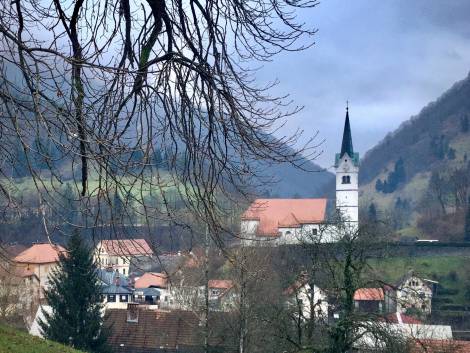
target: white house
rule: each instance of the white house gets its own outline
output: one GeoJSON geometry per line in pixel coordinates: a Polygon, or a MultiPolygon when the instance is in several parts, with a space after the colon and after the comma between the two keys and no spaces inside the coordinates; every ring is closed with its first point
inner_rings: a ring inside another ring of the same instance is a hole
{"type": "Polygon", "coordinates": [[[153,252],[149,245],[145,239],[118,239],[114,240],[105,240],[99,241],[95,248],[95,261],[103,268],[111,267],[113,269],[124,275],[129,275],[129,271],[131,262],[139,262],[139,261],[153,256],[153,252]]]}
{"type": "Polygon", "coordinates": [[[409,271],[397,284],[396,289],[396,302],[397,312],[404,313],[410,310],[416,310],[426,314],[430,314],[433,306],[431,305],[433,293],[433,287],[437,282],[419,277],[413,271],[409,271]]]}
{"type": "MultiPolygon", "coordinates": [[[[340,235],[334,225],[329,225],[326,221],[327,199],[313,199],[256,199],[242,215],[240,233],[243,245],[249,246],[268,245],[296,244],[306,242],[335,242],[340,235]]],[[[353,148],[348,108],[347,108],[341,149],[340,153],[336,154],[334,167],[336,175],[336,196],[335,207],[347,226],[346,231],[355,231],[358,226],[358,194],[359,153],[354,152],[353,148]]]]}
{"type": "Polygon", "coordinates": [[[302,275],[299,279],[286,289],[284,293],[287,297],[287,305],[291,307],[299,315],[304,319],[308,320],[312,317],[326,320],[328,317],[328,302],[326,293],[321,288],[314,284],[313,285],[313,289],[306,276],[302,275]]]}

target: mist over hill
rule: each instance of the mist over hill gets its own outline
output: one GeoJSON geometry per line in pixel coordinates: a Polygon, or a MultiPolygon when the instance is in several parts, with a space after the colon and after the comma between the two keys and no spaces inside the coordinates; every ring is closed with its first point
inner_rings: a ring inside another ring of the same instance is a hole
{"type": "Polygon", "coordinates": [[[443,237],[458,238],[458,234],[462,233],[459,227],[463,227],[463,211],[467,204],[470,180],[468,178],[470,168],[468,159],[470,151],[470,75],[463,80],[456,83],[435,101],[424,107],[418,115],[412,117],[396,130],[390,133],[377,145],[366,153],[361,163],[360,173],[361,195],[360,200],[364,213],[372,203],[384,213],[389,213],[390,217],[395,219],[397,229],[411,227],[413,232],[426,236],[428,232],[424,229],[416,230],[415,225],[423,226],[424,219],[434,219],[441,217],[448,217],[443,222],[447,228],[443,237]],[[451,220],[450,215],[456,215],[451,220]],[[449,223],[454,226],[449,228],[449,223]]]}

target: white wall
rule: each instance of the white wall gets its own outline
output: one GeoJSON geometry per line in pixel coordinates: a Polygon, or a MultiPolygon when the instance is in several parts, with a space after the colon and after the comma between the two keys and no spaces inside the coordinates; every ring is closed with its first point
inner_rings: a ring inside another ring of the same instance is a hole
{"type": "Polygon", "coordinates": [[[358,191],[358,176],[359,168],[353,164],[350,158],[346,153],[341,160],[340,160],[336,169],[336,208],[340,210],[346,221],[358,223],[358,217],[359,196],[358,191]],[[342,184],[343,176],[350,176],[350,184],[342,184]]]}

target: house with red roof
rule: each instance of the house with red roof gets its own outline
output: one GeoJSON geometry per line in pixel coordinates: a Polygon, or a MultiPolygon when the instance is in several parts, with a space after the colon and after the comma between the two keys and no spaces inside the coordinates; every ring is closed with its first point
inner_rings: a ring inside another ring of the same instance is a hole
{"type": "Polygon", "coordinates": [[[326,219],[327,199],[256,199],[242,215],[241,224],[241,236],[245,245],[265,245],[295,244],[306,240],[310,237],[320,237],[320,226],[325,223],[326,219]]]}
{"type": "Polygon", "coordinates": [[[384,290],[381,288],[360,288],[355,291],[354,296],[354,302],[356,310],[363,312],[374,313],[381,313],[384,311],[385,297],[384,290]]]}
{"type": "MultiPolygon", "coordinates": [[[[33,273],[39,280],[39,288],[44,289],[48,287],[48,279],[49,275],[57,266],[59,262],[59,253],[65,253],[65,249],[59,245],[48,243],[38,243],[33,245],[20,253],[12,259],[18,269],[27,273],[33,273]]],[[[41,300],[44,296],[44,295],[41,289],[40,294],[41,300]]]]}
{"type": "Polygon", "coordinates": [[[140,262],[153,256],[153,250],[145,239],[115,239],[111,240],[105,240],[99,241],[95,248],[95,260],[101,268],[111,268],[126,276],[129,275],[130,264],[140,262]]]}

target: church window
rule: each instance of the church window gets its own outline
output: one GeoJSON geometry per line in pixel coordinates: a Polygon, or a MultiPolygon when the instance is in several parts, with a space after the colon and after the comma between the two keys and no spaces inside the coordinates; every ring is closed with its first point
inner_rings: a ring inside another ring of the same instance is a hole
{"type": "Polygon", "coordinates": [[[350,176],[348,175],[344,176],[342,178],[342,184],[349,184],[351,183],[350,178],[350,176]]]}

